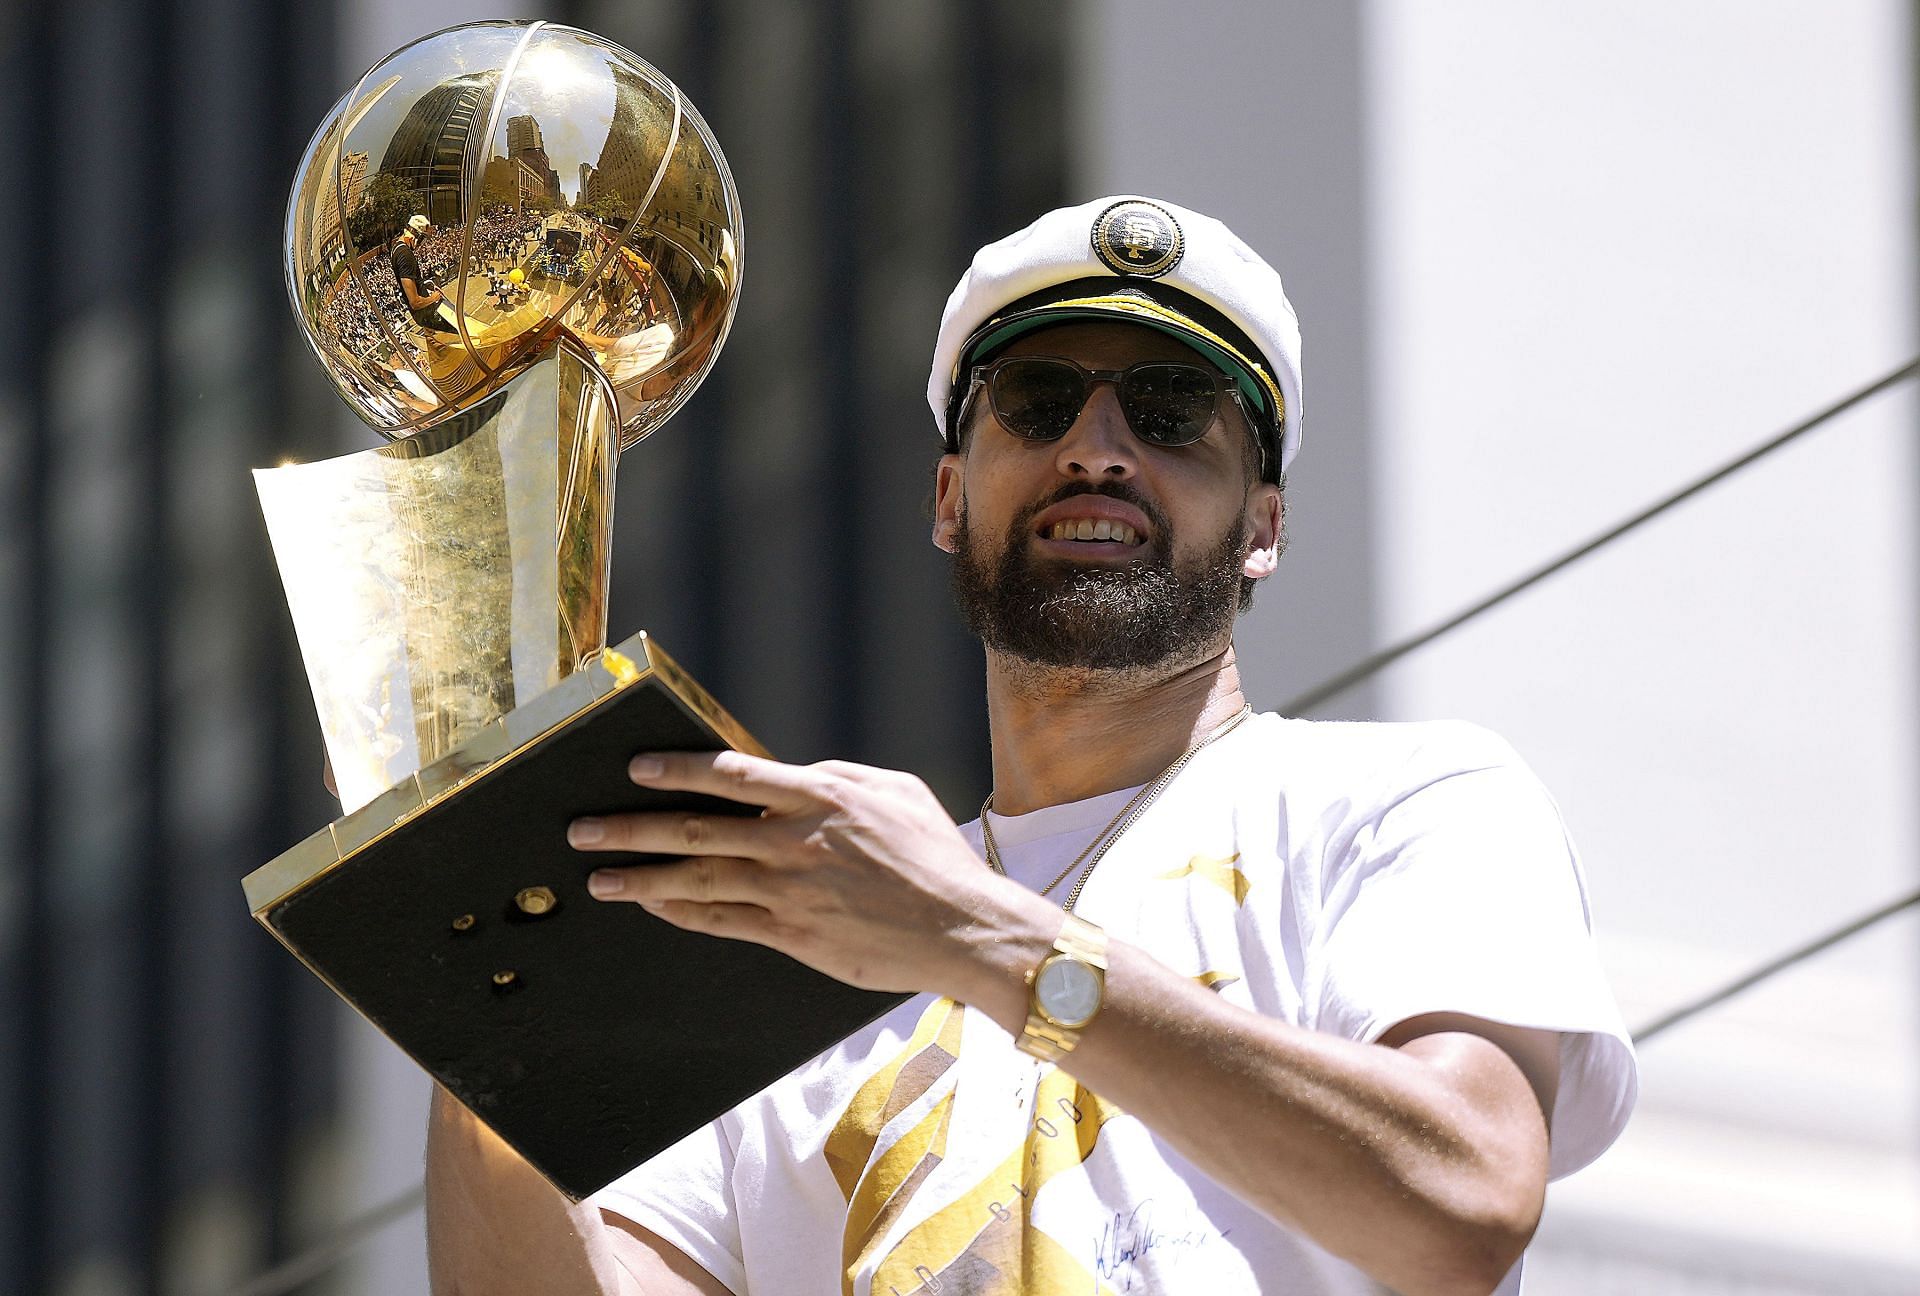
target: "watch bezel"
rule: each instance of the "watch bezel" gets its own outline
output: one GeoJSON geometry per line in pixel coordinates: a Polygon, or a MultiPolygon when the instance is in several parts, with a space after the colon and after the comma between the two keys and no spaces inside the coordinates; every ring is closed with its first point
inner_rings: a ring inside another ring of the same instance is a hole
{"type": "Polygon", "coordinates": [[[1096,1018],[1104,1002],[1104,970],[1089,960],[1064,951],[1055,950],[1042,960],[1035,971],[1033,981],[1033,1005],[1039,1015],[1051,1025],[1064,1030],[1080,1030],[1096,1018]],[[1047,1001],[1046,992],[1048,970],[1060,963],[1072,964],[1092,979],[1094,991],[1093,1003],[1085,1014],[1077,1017],[1068,1017],[1058,1014],[1047,1001]]]}

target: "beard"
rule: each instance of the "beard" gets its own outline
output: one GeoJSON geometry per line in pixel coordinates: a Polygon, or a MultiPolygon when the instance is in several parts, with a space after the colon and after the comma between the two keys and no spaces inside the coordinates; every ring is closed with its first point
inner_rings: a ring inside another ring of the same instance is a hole
{"type": "Polygon", "coordinates": [[[1230,632],[1240,599],[1248,533],[1244,513],[1237,512],[1225,535],[1185,565],[1173,559],[1173,533],[1165,514],[1128,486],[1068,486],[1022,511],[1007,528],[997,553],[985,553],[969,530],[964,508],[958,518],[952,569],[953,594],[966,623],[987,648],[1034,666],[1109,672],[1132,672],[1200,659],[1230,632]],[[1032,553],[1033,519],[1045,508],[1080,493],[1105,495],[1131,503],[1147,514],[1153,528],[1139,558],[1124,565],[1077,565],[1069,559],[1038,558],[1032,553]]]}

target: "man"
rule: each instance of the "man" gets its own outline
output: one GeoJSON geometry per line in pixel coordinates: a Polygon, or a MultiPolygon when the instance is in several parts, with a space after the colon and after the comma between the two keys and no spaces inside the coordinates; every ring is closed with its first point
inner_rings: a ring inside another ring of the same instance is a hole
{"type": "Polygon", "coordinates": [[[424,213],[409,217],[406,228],[396,242],[391,255],[391,264],[395,279],[410,314],[418,325],[429,333],[429,343],[439,344],[432,334],[452,334],[458,331],[441,316],[441,307],[445,300],[438,287],[424,276],[417,256],[417,243],[428,235],[433,227],[424,213]]]}
{"type": "Polygon", "coordinates": [[[1284,474],[1300,445],[1299,331],[1276,274],[1219,223],[1167,203],[1123,197],[1057,211],[980,253],[946,306],[928,395],[948,448],[938,467],[934,542],[953,555],[958,601],[985,645],[994,791],[978,825],[961,830],[910,776],[834,762],[803,769],[736,754],[635,757],[636,782],[709,791],[765,808],[758,820],[634,814],[572,825],[578,849],[662,851],[680,862],[596,872],[594,893],[696,930],[768,944],[846,981],[915,998],[583,1204],[572,1207],[445,1096],[437,1097],[428,1157],[430,1245],[440,1291],[903,1294],[1460,1292],[1514,1291],[1547,1181],[1596,1157],[1622,1127],[1636,1087],[1631,1052],[1594,959],[1579,869],[1551,801],[1503,742],[1471,726],[1320,724],[1246,713],[1230,634],[1235,611],[1280,557],[1284,474]]]}

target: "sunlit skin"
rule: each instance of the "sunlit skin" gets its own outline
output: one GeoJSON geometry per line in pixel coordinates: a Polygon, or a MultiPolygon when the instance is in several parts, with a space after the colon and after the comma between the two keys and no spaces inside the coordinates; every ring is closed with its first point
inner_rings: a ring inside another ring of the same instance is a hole
{"type": "MultiPolygon", "coordinates": [[[[1112,941],[1105,1005],[1061,1067],[1150,1127],[1220,1185],[1402,1293],[1487,1293],[1511,1266],[1535,1228],[1545,1190],[1548,1112],[1558,1080],[1557,1036],[1440,1014],[1399,1023],[1374,1045],[1313,1032],[1234,1006],[1125,941],[1112,941]]],[[[692,930],[768,944],[856,986],[949,995],[1018,1035],[1028,1012],[1025,975],[1049,951],[1062,923],[1056,904],[987,869],[928,789],[911,775],[834,761],[801,768],[730,752],[635,757],[629,775],[646,786],[706,791],[765,808],[759,819],[637,813],[575,823],[568,837],[580,851],[647,851],[682,857],[677,863],[597,871],[594,892],[692,930]]],[[[975,544],[996,547],[1012,518],[1071,483],[1126,481],[1172,522],[1176,556],[1194,557],[1243,511],[1249,530],[1242,571],[1258,579],[1274,570],[1281,513],[1279,490],[1257,481],[1238,413],[1229,409],[1196,445],[1167,450],[1134,439],[1111,387],[1100,386],[1063,440],[1041,445],[1016,439],[981,412],[963,452],[939,463],[933,542],[951,550],[962,507],[975,544]]],[[[1159,667],[1119,673],[1042,668],[989,653],[986,668],[996,806],[1011,814],[1144,783],[1243,704],[1229,633],[1159,667]]],[[[670,1245],[618,1216],[568,1204],[529,1170],[483,1154],[463,1112],[444,1096],[437,1102],[429,1153],[430,1234],[437,1291],[525,1290],[670,1294],[725,1292],[670,1245]]],[[[1180,342],[1134,325],[1077,324],[1030,335],[1013,348],[1070,356],[1090,368],[1117,369],[1142,358],[1189,358],[1180,342]]],[[[1138,551],[1116,542],[1073,544],[1027,533],[1013,541],[1061,563],[1137,562],[1138,551]]],[[[1072,516],[1112,516],[1111,501],[1068,501],[1033,528],[1072,516]]]]}
{"type": "MultiPolygon", "coordinates": [[[[1225,530],[1237,510],[1251,533],[1242,571],[1256,580],[1271,574],[1278,560],[1282,499],[1277,486],[1256,480],[1252,443],[1237,408],[1227,402],[1199,443],[1166,449],[1139,441],[1127,427],[1114,386],[1099,384],[1070,432],[1057,442],[1032,442],[1009,435],[984,408],[973,412],[965,454],[943,456],[937,469],[933,541],[951,553],[963,508],[974,543],[991,555],[1016,515],[1070,483],[1126,482],[1173,520],[1175,564],[1192,561],[1225,530]]],[[[1119,678],[1111,674],[1039,668],[992,653],[987,655],[987,694],[992,738],[995,809],[1015,814],[1145,783],[1244,703],[1229,632],[1197,646],[1189,659],[1119,678]]],[[[1093,369],[1118,370],[1144,360],[1197,360],[1197,353],[1169,335],[1136,325],[1079,321],[1024,335],[1009,346],[1003,355],[1066,355],[1093,369]]],[[[1062,562],[1117,565],[1140,560],[1138,549],[1107,542],[1054,541],[1035,534],[1024,540],[1037,556],[1062,562]]],[[[1051,507],[1034,519],[1036,531],[1057,521],[1114,516],[1148,536],[1153,528],[1137,508],[1096,496],[1078,496],[1051,507]]]]}

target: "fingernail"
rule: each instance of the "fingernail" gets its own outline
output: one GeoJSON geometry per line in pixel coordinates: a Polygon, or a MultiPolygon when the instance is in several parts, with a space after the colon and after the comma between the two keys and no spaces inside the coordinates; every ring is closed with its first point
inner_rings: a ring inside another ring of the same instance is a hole
{"type": "Polygon", "coordinates": [[[606,836],[606,829],[603,821],[595,818],[579,818],[570,823],[567,834],[570,845],[581,846],[596,844],[604,840],[606,836]]]}
{"type": "Polygon", "coordinates": [[[608,871],[602,870],[591,873],[586,881],[590,894],[597,898],[607,898],[618,894],[621,889],[621,880],[617,875],[608,871]]]}
{"type": "Polygon", "coordinates": [[[657,776],[663,772],[663,762],[657,757],[649,755],[640,755],[632,758],[629,765],[629,775],[631,780],[638,781],[657,776]]]}

